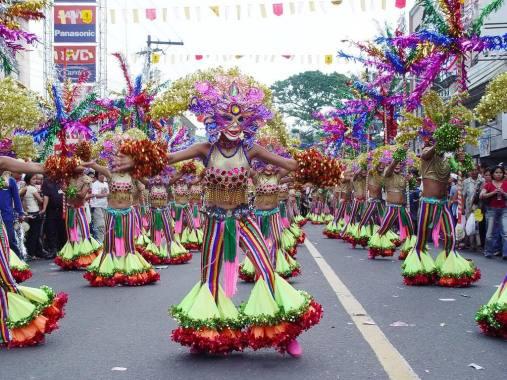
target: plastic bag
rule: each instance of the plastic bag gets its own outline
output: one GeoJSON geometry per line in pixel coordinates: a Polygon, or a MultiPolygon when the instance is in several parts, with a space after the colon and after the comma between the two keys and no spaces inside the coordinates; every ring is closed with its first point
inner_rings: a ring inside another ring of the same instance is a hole
{"type": "Polygon", "coordinates": [[[475,214],[473,213],[472,212],[466,222],[465,229],[466,235],[469,236],[476,234],[476,223],[475,214]]]}

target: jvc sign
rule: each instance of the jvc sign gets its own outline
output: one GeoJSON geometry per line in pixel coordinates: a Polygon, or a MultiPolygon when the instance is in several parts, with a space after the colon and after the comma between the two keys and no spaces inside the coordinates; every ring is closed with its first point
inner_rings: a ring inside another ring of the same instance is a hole
{"type": "Polygon", "coordinates": [[[55,67],[57,68],[59,80],[62,81],[66,78],[70,79],[75,83],[83,71],[88,71],[90,75],[87,82],[92,83],[96,81],[96,46],[76,45],[69,45],[67,46],[54,46],[55,67]]]}

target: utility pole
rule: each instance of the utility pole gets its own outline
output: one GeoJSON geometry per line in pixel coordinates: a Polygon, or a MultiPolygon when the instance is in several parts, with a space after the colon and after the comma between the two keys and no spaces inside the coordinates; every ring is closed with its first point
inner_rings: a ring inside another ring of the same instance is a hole
{"type": "Polygon", "coordinates": [[[145,63],[143,72],[143,76],[149,80],[151,79],[151,64],[152,54],[158,52],[162,52],[162,49],[157,47],[153,49],[152,45],[158,46],[163,45],[177,45],[182,46],[184,45],[183,41],[172,41],[168,40],[166,41],[156,40],[152,40],[152,36],[148,34],[147,41],[147,48],[137,53],[139,55],[145,55],[145,63]]]}

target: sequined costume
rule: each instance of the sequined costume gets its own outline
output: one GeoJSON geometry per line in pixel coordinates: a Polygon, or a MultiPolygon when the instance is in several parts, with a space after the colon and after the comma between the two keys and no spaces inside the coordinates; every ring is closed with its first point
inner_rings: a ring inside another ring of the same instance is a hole
{"type": "MultiPolygon", "coordinates": [[[[415,242],[415,238],[412,220],[403,203],[400,204],[386,203],[387,209],[379,229],[369,240],[369,258],[373,259],[377,256],[388,257],[393,256],[396,248],[403,242],[402,252],[407,252],[411,250],[415,242]],[[398,235],[390,229],[398,221],[398,235]]],[[[397,193],[402,194],[404,199],[406,190],[407,182],[403,174],[397,173],[393,173],[389,175],[385,174],[384,183],[386,193],[397,193]]],[[[405,257],[400,255],[403,259],[405,257]]]]}
{"type": "Polygon", "coordinates": [[[135,248],[135,234],[136,226],[139,226],[132,204],[135,185],[134,181],[129,173],[113,173],[111,177],[109,198],[121,202],[129,202],[131,206],[124,208],[107,208],[105,216],[105,235],[103,251],[92,263],[88,268],[84,276],[92,286],[104,286],[127,285],[133,286],[150,284],[159,280],[160,276],[135,248]]]}
{"type": "MultiPolygon", "coordinates": [[[[402,266],[402,274],[406,285],[429,285],[435,283],[442,286],[453,287],[459,287],[468,286],[480,278],[480,271],[476,268],[474,263],[465,259],[456,251],[455,230],[451,212],[446,198],[440,199],[427,197],[421,196],[417,240],[414,248],[407,256],[402,266]],[[433,241],[437,248],[441,229],[443,230],[444,242],[444,249],[434,261],[427,249],[428,229],[433,229],[433,241]]],[[[451,171],[450,164],[444,156],[435,153],[428,159],[422,159],[420,172],[423,180],[428,179],[447,185],[451,171]]]]}
{"type": "MultiPolygon", "coordinates": [[[[274,206],[278,204],[280,188],[278,175],[276,172],[271,174],[260,173],[256,174],[255,200],[257,223],[260,228],[269,250],[271,263],[276,272],[284,278],[288,278],[296,276],[300,274],[300,266],[295,259],[292,258],[289,252],[293,251],[296,244],[296,240],[289,230],[284,227],[283,220],[280,207],[266,208],[266,205],[274,206]]],[[[249,282],[255,281],[255,268],[247,256],[239,268],[239,274],[242,279],[249,282]]]]}
{"type": "Polygon", "coordinates": [[[196,250],[200,249],[203,239],[203,234],[202,229],[196,227],[191,213],[190,206],[191,192],[188,184],[184,180],[180,180],[174,187],[174,197],[175,201],[174,210],[174,231],[175,239],[179,242],[186,248],[189,250],[196,250]]]}
{"type": "Polygon", "coordinates": [[[0,334],[0,347],[21,347],[32,346],[44,342],[45,336],[58,328],[58,322],[64,315],[64,307],[67,302],[67,296],[64,292],[56,294],[51,288],[44,286],[37,288],[22,286],[16,283],[9,268],[10,254],[10,249],[7,234],[2,220],[0,219],[0,334]]]}
{"type": "Polygon", "coordinates": [[[320,320],[321,308],[308,294],[296,290],[273,271],[269,251],[255,217],[247,204],[247,187],[250,164],[245,147],[241,141],[233,151],[224,153],[216,144],[212,145],[205,163],[206,169],[203,184],[205,190],[204,231],[204,239],[202,248],[201,279],[179,305],[173,307],[171,312],[178,322],[179,326],[172,334],[173,340],[198,351],[224,353],[249,347],[255,349],[273,347],[283,352],[294,338],[304,330],[309,328],[320,320]],[[238,246],[242,247],[255,268],[257,277],[256,283],[247,302],[238,310],[230,298],[235,292],[237,278],[238,246]],[[224,289],[218,284],[222,265],[224,264],[224,289]]]}
{"type": "Polygon", "coordinates": [[[162,184],[155,184],[150,186],[148,195],[151,207],[150,212],[151,219],[150,226],[150,243],[141,252],[144,258],[149,262],[153,264],[182,264],[191,260],[192,255],[187,249],[174,239],[172,228],[173,220],[168,205],[168,195],[166,187],[162,184]]]}
{"type": "Polygon", "coordinates": [[[342,238],[343,231],[347,223],[349,217],[351,204],[352,182],[343,180],[336,188],[335,191],[336,200],[334,218],[326,227],[323,232],[328,238],[337,239],[342,238]]]}
{"type": "MultiPolygon", "coordinates": [[[[68,194],[66,202],[65,222],[67,237],[67,241],[63,248],[59,251],[55,259],[55,263],[65,270],[82,269],[87,268],[99,254],[102,248],[101,244],[94,239],[91,234],[89,221],[87,217],[84,201],[68,199],[68,194]]],[[[92,181],[89,176],[84,174],[76,178],[71,179],[67,188],[73,188],[78,193],[82,191],[83,187],[90,186],[92,181]]]]}

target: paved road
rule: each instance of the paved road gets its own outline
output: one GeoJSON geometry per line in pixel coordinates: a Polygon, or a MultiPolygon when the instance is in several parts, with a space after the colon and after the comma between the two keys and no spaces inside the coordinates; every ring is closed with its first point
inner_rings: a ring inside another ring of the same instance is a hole
{"type": "MultiPolygon", "coordinates": [[[[303,275],[293,282],[296,287],[309,291],[324,306],[325,316],[321,324],[304,334],[301,340],[306,353],[299,359],[284,357],[273,351],[239,353],[224,357],[208,357],[194,356],[169,340],[169,332],[176,326],[167,314],[168,306],[178,302],[198,279],[199,254],[187,265],[162,269],[160,284],[139,288],[89,288],[80,273],[60,271],[49,262],[32,263],[34,278],[27,283],[32,285],[47,284],[70,294],[67,313],[60,330],[49,336],[44,346],[0,352],[0,380],[45,379],[115,379],[242,379],[246,378],[271,379],[389,379],[383,367],[384,357],[382,352],[375,352],[353,322],[353,317],[347,313],[307,248],[302,246],[297,256],[303,267],[303,275]],[[122,371],[112,371],[114,367],[126,368],[122,371]]],[[[507,270],[507,262],[488,260],[472,254],[484,274],[478,285],[468,289],[418,288],[405,287],[402,283],[397,260],[367,260],[365,250],[352,250],[344,243],[323,238],[320,227],[308,226],[306,232],[313,245],[352,294],[363,306],[369,317],[384,334],[421,379],[507,379],[506,343],[482,336],[478,331],[473,320],[475,312],[492,294],[507,270]],[[390,327],[396,321],[406,322],[409,327],[390,327]],[[479,371],[467,366],[474,362],[485,368],[479,371]],[[446,302],[439,299],[455,299],[446,302]]],[[[241,301],[247,298],[251,285],[241,284],[236,300],[241,301]]]]}

